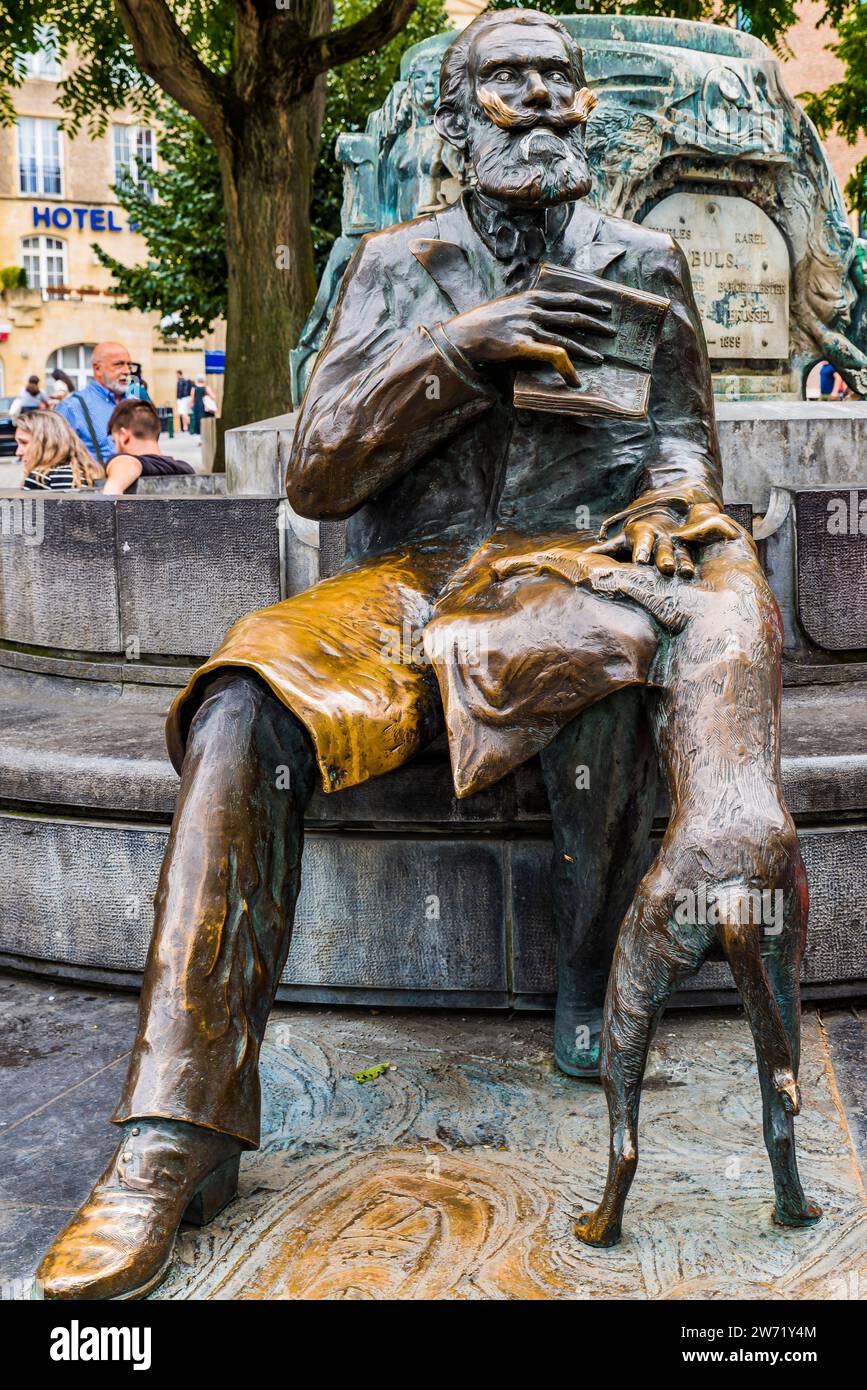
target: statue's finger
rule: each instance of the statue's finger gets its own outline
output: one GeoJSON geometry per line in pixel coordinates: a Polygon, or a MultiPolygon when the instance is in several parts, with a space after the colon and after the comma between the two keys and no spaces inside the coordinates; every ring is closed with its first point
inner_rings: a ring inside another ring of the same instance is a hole
{"type": "Polygon", "coordinates": [[[642,521],[636,521],[627,529],[627,533],[630,537],[632,545],[632,559],[634,563],[646,564],[650,562],[653,553],[656,536],[654,527],[646,522],[642,521]]]}
{"type": "Polygon", "coordinates": [[[630,543],[624,531],[620,531],[605,540],[599,541],[587,547],[586,553],[614,556],[623,551],[630,549],[630,543]]]}
{"type": "Polygon", "coordinates": [[[545,342],[540,341],[533,344],[532,349],[527,351],[526,355],[547,363],[561,376],[568,385],[577,387],[579,383],[579,377],[570,356],[571,345],[567,340],[547,337],[545,342]],[[556,346],[559,342],[563,346],[556,346]]]}
{"type": "Polygon", "coordinates": [[[745,533],[732,519],[721,513],[717,513],[712,516],[702,518],[695,522],[686,524],[672,533],[673,538],[689,543],[718,539],[732,540],[745,533]]]}
{"type": "Polygon", "coordinates": [[[687,547],[673,536],[672,543],[674,552],[676,571],[679,576],[686,579],[694,577],[695,573],[695,565],[687,547]]]}
{"type": "Polygon", "coordinates": [[[669,536],[660,536],[657,540],[654,552],[654,559],[658,570],[664,575],[674,575],[676,570],[674,548],[669,536]]]}

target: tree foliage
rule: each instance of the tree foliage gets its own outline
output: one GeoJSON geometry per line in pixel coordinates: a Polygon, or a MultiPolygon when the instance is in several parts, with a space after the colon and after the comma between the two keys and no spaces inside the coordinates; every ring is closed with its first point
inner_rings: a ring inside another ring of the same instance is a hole
{"type": "MultiPolygon", "coordinates": [[[[131,182],[115,189],[122,207],[147,242],[148,258],[142,265],[126,266],[97,245],[93,248],[99,260],[109,269],[123,298],[121,306],[156,312],[173,321],[163,330],[170,336],[189,338],[204,332],[226,309],[227,270],[220,172],[215,149],[196,120],[172,103],[163,103],[150,113],[159,123],[157,170],[148,176],[157,198],[153,202],[131,182]]],[[[311,214],[318,275],[323,269],[334,238],[339,235],[342,198],[342,170],[334,158],[334,143],[341,130],[363,130],[369,112],[381,104],[399,73],[401,57],[408,47],[447,27],[448,22],[441,0],[420,0],[404,31],[377,53],[362,57],[329,74],[319,160],[313,182],[311,214]]],[[[336,0],[335,22],[349,24],[365,10],[360,0],[336,0]]]]}
{"type": "MultiPolygon", "coordinates": [[[[840,80],[820,94],[802,94],[802,99],[809,114],[823,134],[836,128],[851,145],[867,131],[867,5],[834,3],[828,5],[828,20],[835,24],[837,39],[830,47],[845,65],[845,71],[840,80]]],[[[867,217],[867,157],[856,166],[844,192],[850,206],[867,217]]]]}
{"type": "Polygon", "coordinates": [[[157,197],[154,202],[131,181],[117,186],[115,192],[132,225],[144,236],[148,253],[146,262],[128,267],[98,245],[91,247],[101,263],[110,270],[122,297],[121,307],[158,312],[166,321],[164,335],[188,339],[208,331],[215,320],[225,315],[228,274],[219,164],[214,147],[195,118],[170,103],[164,103],[158,114],[161,126],[157,141],[158,167],[147,175],[157,197]]]}
{"type": "MultiPolygon", "coordinates": [[[[318,274],[322,270],[333,240],[339,234],[343,184],[342,170],[334,158],[334,144],[341,131],[363,130],[369,113],[382,104],[393,83],[398,77],[401,57],[408,47],[450,27],[442,0],[420,0],[403,31],[379,52],[366,56],[328,73],[326,105],[322,129],[320,157],[315,176],[311,213],[318,274]]],[[[334,17],[342,23],[350,23],[363,9],[362,0],[337,0],[334,17]]]]}

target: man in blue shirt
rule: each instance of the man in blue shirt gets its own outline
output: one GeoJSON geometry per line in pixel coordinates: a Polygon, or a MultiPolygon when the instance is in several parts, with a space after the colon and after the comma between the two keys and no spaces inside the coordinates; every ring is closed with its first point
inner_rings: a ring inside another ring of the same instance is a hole
{"type": "Polygon", "coordinates": [[[831,399],[834,395],[837,378],[837,374],[832,364],[826,361],[822,364],[820,372],[820,392],[822,399],[831,399]]]}
{"type": "Polygon", "coordinates": [[[130,394],[131,379],[131,364],[128,349],[116,342],[102,342],[94,348],[92,359],[93,378],[84,389],[71,395],[56,407],[56,413],[66,419],[96,462],[103,465],[116,453],[116,447],[107,429],[109,419],[116,405],[130,394]]]}

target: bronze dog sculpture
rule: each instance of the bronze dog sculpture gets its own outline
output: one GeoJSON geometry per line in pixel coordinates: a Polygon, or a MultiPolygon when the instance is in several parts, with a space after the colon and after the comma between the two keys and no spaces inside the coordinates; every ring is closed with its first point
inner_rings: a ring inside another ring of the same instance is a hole
{"type": "MultiPolygon", "coordinates": [[[[592,105],[580,50],[555,17],[522,10],[484,13],[454,39],[443,60],[436,128],[472,170],[474,182],[456,205],[364,237],[350,266],[298,415],[287,472],[288,503],[303,517],[345,519],[346,564],[311,588],[240,619],[174,702],[166,734],[181,786],[158,888],[135,1047],[114,1118],[123,1136],[102,1177],[41,1262],[36,1285],[46,1299],[140,1298],[165,1276],[182,1219],[209,1219],[234,1197],[241,1151],[259,1147],[261,1110],[259,1059],[268,1016],[286,963],[303,866],[304,816],[317,783],[329,796],[402,767],[446,729],[457,796],[492,785],[539,753],[552,816],[554,909],[561,947],[553,1056],[567,1075],[597,1073],[605,987],[617,928],[642,867],[654,804],[655,756],[646,715],[651,705],[676,810],[662,856],[626,917],[609,994],[605,1074],[616,1123],[611,1192],[584,1237],[611,1241],[635,1161],[635,1109],[652,1021],[678,977],[705,953],[708,930],[668,931],[672,890],[700,882],[786,891],[795,938],[807,904],[793,827],[781,804],[776,766],[780,652],[775,619],[758,562],[746,541],[708,550],[696,588],[690,545],[728,538],[709,361],[684,254],[669,235],[604,215],[584,200],[592,185],[582,127],[592,105]],[[624,304],[637,298],[665,312],[645,367],[643,402],[626,415],[617,396],[606,413],[523,408],[515,399],[521,375],[549,371],[578,393],[622,333],[624,304]],[[570,532],[574,549],[593,545],[599,529],[620,531],[631,552],[634,594],[568,586],[554,573],[496,579],[496,563],[533,560],[570,532]],[[575,764],[592,763],[593,796],[576,785],[575,764]],[[673,862],[682,883],[663,881],[673,862]]],[[[800,1195],[783,1101],[793,1105],[797,1024],[794,936],[775,943],[788,1050],[747,936],[723,930],[762,1045],[776,1166],[790,1165],[777,1200],[781,1220],[814,1220],[800,1195]]]]}
{"type": "Polygon", "coordinates": [[[730,519],[696,510],[675,538],[694,543],[709,539],[695,578],[653,575],[644,567],[620,562],[603,552],[622,549],[624,536],[593,547],[571,538],[532,557],[495,567],[501,579],[528,570],[555,575],[613,598],[628,598],[647,609],[664,634],[657,677],[661,690],[652,715],[656,745],[674,809],[659,854],[642,881],[619,934],[605,1003],[601,1064],[611,1129],[608,1178],[600,1207],[580,1217],[575,1232],[588,1245],[609,1246],[620,1240],[623,1209],[637,1167],[639,1102],[649,1048],[667,1000],[682,980],[700,967],[718,938],[737,985],[754,1038],[763,1105],[763,1130],[775,1187],[774,1221],[789,1228],[812,1225],[822,1210],[804,1196],[797,1170],[793,1118],[799,1111],[800,964],[807,927],[807,884],[794,826],[783,800],[779,764],[779,659],[783,627],[776,603],[754,562],[753,541],[730,519]],[[729,847],[733,838],[755,847],[734,875],[729,847]],[[735,833],[762,809],[762,842],[735,833]],[[715,911],[690,912],[688,895],[699,887],[715,911]],[[722,660],[745,633],[748,644],[736,669],[722,660]],[[765,914],[771,892],[782,896],[782,923],[765,914]],[[700,739],[702,725],[714,736],[700,739]]]}

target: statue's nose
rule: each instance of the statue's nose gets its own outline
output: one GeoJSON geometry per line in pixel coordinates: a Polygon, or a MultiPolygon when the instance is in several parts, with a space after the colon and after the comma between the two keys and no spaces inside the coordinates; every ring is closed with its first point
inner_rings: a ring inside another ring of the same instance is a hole
{"type": "Polygon", "coordinates": [[[525,104],[548,106],[551,104],[551,95],[540,73],[536,70],[531,70],[527,75],[523,97],[525,104]]]}

